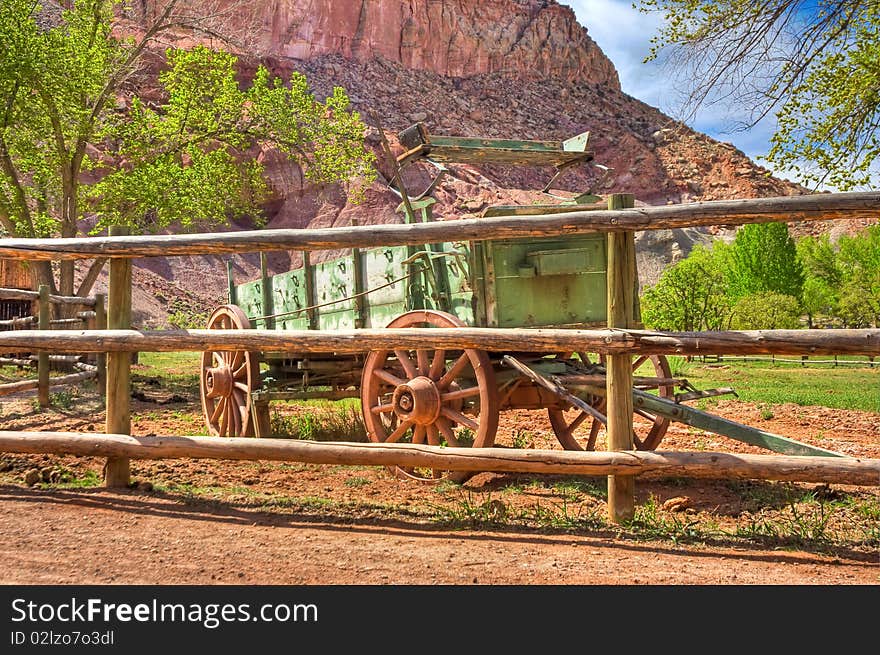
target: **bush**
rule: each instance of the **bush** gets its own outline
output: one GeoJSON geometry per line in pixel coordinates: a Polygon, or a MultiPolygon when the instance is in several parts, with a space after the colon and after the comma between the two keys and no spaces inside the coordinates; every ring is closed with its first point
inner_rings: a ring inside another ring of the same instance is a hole
{"type": "Polygon", "coordinates": [[[742,297],[737,302],[733,310],[731,325],[733,329],[745,330],[762,329],[794,329],[800,327],[800,311],[798,299],[789,295],[772,292],[761,292],[742,297]]]}

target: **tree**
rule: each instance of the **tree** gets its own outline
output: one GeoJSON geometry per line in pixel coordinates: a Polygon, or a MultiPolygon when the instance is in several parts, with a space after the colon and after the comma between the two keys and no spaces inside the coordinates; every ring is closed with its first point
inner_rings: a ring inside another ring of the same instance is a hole
{"type": "Polygon", "coordinates": [[[739,330],[772,329],[795,329],[799,327],[800,305],[798,299],[792,296],[769,291],[765,291],[744,296],[739,299],[733,309],[731,320],[731,328],[739,330]]]}
{"type": "Polygon", "coordinates": [[[692,112],[707,104],[720,103],[752,110],[741,127],[751,127],[767,115],[776,115],[777,125],[766,160],[781,169],[799,171],[804,184],[828,184],[844,191],[876,181],[880,143],[876,135],[880,122],[880,2],[869,0],[639,0],[642,11],[662,13],[666,21],[654,41],[649,61],[667,52],[679,72],[687,94],[686,108],[692,112]]]}
{"type": "Polygon", "coordinates": [[[838,241],[839,248],[838,259],[842,274],[840,313],[845,325],[852,327],[877,327],[880,323],[880,225],[873,225],[856,235],[851,236],[843,235],[838,241]]]}
{"type": "Polygon", "coordinates": [[[836,312],[839,299],[839,292],[843,275],[837,260],[837,253],[827,233],[817,237],[807,236],[801,238],[796,245],[798,258],[804,277],[801,298],[803,308],[807,315],[808,327],[812,328],[817,315],[833,316],[836,312]]]}
{"type": "Polygon", "coordinates": [[[787,224],[772,222],[746,225],[739,229],[729,250],[729,261],[730,293],[735,298],[762,292],[772,292],[800,298],[803,284],[803,273],[797,255],[796,244],[789,234],[787,224]]]}
{"type": "MultiPolygon", "coordinates": [[[[260,68],[251,84],[242,89],[235,77],[236,58],[200,47],[188,52],[169,50],[168,68],[159,81],[167,96],[155,108],[136,98],[127,104],[134,90],[133,75],[145,75],[145,56],[154,51],[158,37],[192,33],[221,37],[217,23],[233,13],[241,22],[247,3],[181,0],[124,5],[118,0],[75,0],[62,11],[46,0],[44,10],[35,0],[2,0],[0,6],[0,146],[0,226],[9,237],[76,237],[96,215],[100,225],[120,221],[141,230],[160,229],[176,222],[190,228],[226,223],[230,218],[256,213],[263,189],[260,166],[249,154],[271,147],[300,163],[311,180],[330,183],[372,176],[372,156],[363,146],[364,127],[340,88],[323,103],[312,97],[304,77],[296,73],[285,85],[260,68]]],[[[60,263],[57,282],[48,263],[37,264],[37,278],[57,293],[87,295],[105,261],[97,259],[75,290],[73,261],[60,263]]]]}
{"type": "Polygon", "coordinates": [[[681,260],[664,271],[657,284],[646,289],[641,298],[642,318],[646,325],[656,329],[677,331],[716,330],[727,328],[731,305],[727,295],[727,278],[724,267],[725,249],[723,242],[716,242],[711,250],[698,244],[685,259],[681,260]]]}

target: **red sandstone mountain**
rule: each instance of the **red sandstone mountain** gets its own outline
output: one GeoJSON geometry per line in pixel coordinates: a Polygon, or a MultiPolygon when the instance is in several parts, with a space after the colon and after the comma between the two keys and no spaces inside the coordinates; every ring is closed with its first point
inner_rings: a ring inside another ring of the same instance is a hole
{"type": "MultiPolygon", "coordinates": [[[[633,192],[639,202],[654,204],[796,194],[804,189],[775,178],[734,147],[693,131],[650,106],[622,92],[614,66],[589,36],[589,26],[580,26],[570,8],[549,0],[255,0],[252,6],[258,27],[252,40],[258,46],[246,54],[245,73],[260,62],[281,75],[296,69],[304,71],[318,97],[341,85],[365,118],[375,110],[389,136],[419,120],[434,134],[561,140],[589,129],[597,162],[614,169],[608,180],[599,180],[594,169],[567,172],[559,186],[566,191],[633,192]]],[[[266,207],[271,228],[399,221],[394,211],[399,200],[378,180],[361,205],[350,205],[339,190],[308,187],[295,167],[267,153],[267,168],[275,198],[266,207]]],[[[552,171],[523,168],[452,166],[450,178],[438,189],[435,215],[443,219],[477,214],[488,205],[531,201],[552,171]]],[[[205,309],[223,300],[226,267],[216,258],[143,261],[142,283],[145,304],[158,295],[172,295],[177,283],[204,300],[205,309]]],[[[679,231],[641,234],[640,269],[642,281],[652,282],[671,259],[686,253],[694,241],[708,238],[703,232],[679,231]]],[[[258,269],[255,255],[234,258],[240,279],[251,279],[258,269]]],[[[274,272],[286,270],[293,262],[281,252],[269,258],[274,272]]],[[[162,322],[149,314],[162,312],[160,303],[142,310],[143,321],[162,322]]],[[[375,130],[369,140],[380,154],[375,130]]]]}

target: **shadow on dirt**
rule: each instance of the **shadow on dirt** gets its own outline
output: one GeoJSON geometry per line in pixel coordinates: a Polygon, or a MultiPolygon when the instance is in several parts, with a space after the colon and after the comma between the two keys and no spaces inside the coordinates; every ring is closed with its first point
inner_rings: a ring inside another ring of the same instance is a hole
{"type": "MultiPolygon", "coordinates": [[[[601,546],[626,552],[652,554],[660,552],[672,555],[713,558],[719,556],[714,551],[685,550],[678,544],[653,541],[642,546],[638,537],[624,531],[555,529],[505,525],[489,521],[477,522],[466,527],[425,523],[424,516],[407,519],[359,515],[357,509],[346,515],[322,513],[319,509],[306,511],[293,507],[280,511],[268,512],[227,501],[207,500],[155,491],[89,489],[85,490],[62,490],[23,488],[11,485],[0,485],[0,502],[53,503],[77,507],[188,521],[203,521],[248,527],[257,526],[295,529],[305,527],[333,532],[372,534],[394,534],[404,537],[436,537],[448,533],[460,540],[520,543],[538,546],[559,543],[555,537],[566,536],[602,542],[601,546]]],[[[725,557],[745,561],[804,564],[803,558],[780,551],[767,552],[768,543],[751,544],[735,539],[715,538],[699,542],[718,548],[736,548],[735,552],[725,552],[725,557]]],[[[821,556],[824,564],[830,555],[857,563],[876,564],[876,554],[845,547],[799,543],[797,550],[821,556]]]]}

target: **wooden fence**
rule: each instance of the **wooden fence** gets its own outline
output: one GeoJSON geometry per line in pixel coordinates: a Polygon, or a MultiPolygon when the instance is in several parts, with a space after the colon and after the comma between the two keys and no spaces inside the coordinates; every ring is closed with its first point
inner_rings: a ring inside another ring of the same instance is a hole
{"type": "Polygon", "coordinates": [[[609,515],[614,522],[631,518],[634,508],[634,476],[652,469],[687,477],[741,477],[880,485],[880,460],[791,456],[749,456],[718,453],[654,453],[633,451],[632,354],[702,354],[880,355],[880,330],[789,330],[671,333],[631,329],[635,269],[633,231],[693,226],[876,217],[880,212],[880,193],[870,192],[715,202],[633,209],[627,196],[611,197],[609,210],[535,216],[504,217],[417,224],[189,235],[129,236],[117,230],[107,237],[75,239],[0,239],[0,257],[30,259],[111,258],[107,330],[52,332],[0,333],[0,352],[73,350],[79,352],[107,352],[107,414],[105,435],[56,433],[0,433],[0,451],[87,454],[109,457],[104,479],[107,486],[128,485],[128,458],[199,457],[238,459],[285,459],[308,462],[437,467],[452,470],[477,471],[565,472],[609,476],[609,515]],[[422,347],[546,352],[583,351],[607,354],[608,453],[444,448],[387,444],[309,444],[271,439],[249,440],[190,437],[130,438],[129,352],[152,351],[248,350],[312,352],[361,352],[372,349],[422,347]],[[182,330],[140,332],[131,329],[131,258],[296,249],[313,250],[587,233],[608,232],[608,330],[481,329],[306,331],[262,330],[236,331],[182,330]]]}

